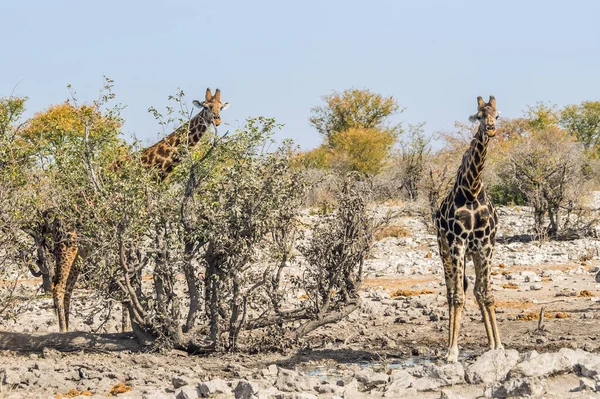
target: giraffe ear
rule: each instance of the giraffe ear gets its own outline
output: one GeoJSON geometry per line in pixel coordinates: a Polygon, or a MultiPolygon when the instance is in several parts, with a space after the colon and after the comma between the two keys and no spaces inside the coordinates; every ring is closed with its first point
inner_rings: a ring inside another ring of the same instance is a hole
{"type": "Polygon", "coordinates": [[[469,120],[472,124],[473,123],[477,122],[478,118],[478,114],[474,114],[474,115],[469,116],[469,120]]]}
{"type": "Polygon", "coordinates": [[[485,102],[481,96],[479,96],[477,97],[478,109],[480,109],[485,106],[486,103],[485,102]]]}
{"type": "Polygon", "coordinates": [[[193,100],[192,102],[194,106],[198,107],[196,108],[202,108],[200,109],[204,108],[202,103],[201,103],[197,100],[193,100]]]}
{"type": "Polygon", "coordinates": [[[230,105],[230,103],[228,102],[226,102],[222,105],[221,110],[221,111],[226,110],[230,105]]]}

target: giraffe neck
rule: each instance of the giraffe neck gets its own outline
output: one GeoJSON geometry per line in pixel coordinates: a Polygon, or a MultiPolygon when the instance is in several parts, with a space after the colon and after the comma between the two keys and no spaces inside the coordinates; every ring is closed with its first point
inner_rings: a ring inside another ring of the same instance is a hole
{"type": "Polygon", "coordinates": [[[487,153],[487,148],[489,141],[489,137],[482,124],[471,142],[470,147],[465,153],[463,157],[461,166],[458,171],[455,186],[455,191],[461,188],[467,200],[472,201],[478,197],[482,190],[482,174],[487,153]]]}
{"type": "Polygon", "coordinates": [[[168,174],[180,161],[178,154],[178,148],[181,143],[182,138],[185,138],[187,132],[187,143],[189,147],[195,146],[208,129],[212,115],[209,110],[204,109],[189,121],[189,125],[180,127],[162,140],[145,150],[142,155],[141,160],[144,165],[148,167],[158,166],[164,175],[168,174]]]}

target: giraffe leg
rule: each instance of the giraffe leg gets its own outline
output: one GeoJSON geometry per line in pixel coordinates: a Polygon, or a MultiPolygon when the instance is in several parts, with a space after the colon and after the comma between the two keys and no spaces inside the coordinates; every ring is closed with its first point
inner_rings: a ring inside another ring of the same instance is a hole
{"type": "Polygon", "coordinates": [[[56,259],[56,276],[55,283],[53,289],[53,298],[59,324],[59,332],[67,332],[67,325],[65,315],[64,300],[65,296],[66,278],[64,278],[61,267],[60,259],[56,259]]]}
{"type": "MultiPolygon", "coordinates": [[[[70,300],[71,292],[67,293],[67,287],[73,264],[76,258],[78,249],[76,241],[76,234],[73,232],[68,232],[66,240],[57,243],[58,247],[56,254],[56,271],[55,275],[56,281],[53,292],[55,306],[57,311],[60,332],[68,332],[68,306],[70,306],[70,300]]],[[[73,281],[70,290],[75,286],[73,281]]]]}
{"type": "Polygon", "coordinates": [[[474,255],[476,275],[476,280],[475,295],[481,311],[488,338],[490,349],[503,349],[500,339],[495,312],[495,299],[492,292],[490,279],[491,267],[491,262],[492,248],[486,248],[481,253],[474,255]]]}
{"type": "Polygon", "coordinates": [[[450,338],[447,359],[448,362],[456,362],[458,359],[458,339],[460,327],[460,320],[465,301],[464,282],[464,248],[461,246],[456,246],[451,249],[452,269],[452,280],[451,284],[453,288],[452,293],[448,292],[448,299],[452,304],[450,319],[451,321],[449,336],[450,338]]]}
{"type": "Polygon", "coordinates": [[[449,314],[448,348],[447,359],[448,362],[456,362],[458,359],[458,335],[459,331],[461,314],[464,303],[463,275],[464,271],[464,251],[461,246],[455,246],[452,250],[449,248],[447,238],[442,235],[438,239],[439,246],[443,264],[446,283],[449,314]]]}
{"type": "Polygon", "coordinates": [[[76,256],[77,248],[75,248],[75,254],[73,257],[73,262],[70,268],[70,272],[68,276],[64,297],[65,324],[68,332],[69,324],[70,310],[70,306],[72,294],[78,278],[81,272],[82,268],[81,262],[76,262],[76,256]]]}
{"type": "Polygon", "coordinates": [[[488,342],[490,349],[495,349],[495,343],[490,319],[490,315],[486,306],[485,305],[485,300],[483,280],[482,258],[480,253],[475,252],[473,255],[473,259],[476,277],[474,292],[477,302],[479,306],[488,339],[488,342]]]}

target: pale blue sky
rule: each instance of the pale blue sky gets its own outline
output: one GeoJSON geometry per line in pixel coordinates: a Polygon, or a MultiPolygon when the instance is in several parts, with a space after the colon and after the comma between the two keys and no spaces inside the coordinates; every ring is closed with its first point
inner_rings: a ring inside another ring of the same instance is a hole
{"type": "Polygon", "coordinates": [[[408,110],[398,119],[408,123],[427,122],[426,131],[451,130],[455,120],[465,121],[475,108],[476,96],[494,94],[504,117],[519,116],[526,105],[543,99],[560,105],[600,99],[600,1],[356,1],[352,0],[254,1],[226,0],[209,2],[198,0],[99,1],[21,0],[0,2],[0,96],[8,95],[21,79],[15,94],[29,96],[29,114],[65,100],[69,94],[65,86],[71,82],[82,100],[93,100],[102,84],[103,73],[115,80],[115,91],[120,102],[127,105],[125,134],[134,133],[146,143],[153,141],[161,129],[147,110],[149,106],[164,107],[168,95],[182,88],[190,98],[201,98],[207,86],[222,88],[223,98],[233,105],[221,116],[235,128],[248,116],[271,116],[286,125],[277,138],[291,137],[305,149],[318,145],[321,136],[307,123],[310,108],[321,103],[320,95],[352,87],[365,88],[395,97],[408,110]]]}

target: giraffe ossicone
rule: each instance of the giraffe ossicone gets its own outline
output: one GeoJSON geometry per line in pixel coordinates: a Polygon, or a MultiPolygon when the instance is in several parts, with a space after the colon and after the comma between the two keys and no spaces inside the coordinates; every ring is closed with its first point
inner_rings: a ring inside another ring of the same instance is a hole
{"type": "Polygon", "coordinates": [[[467,281],[465,274],[465,265],[468,257],[472,257],[476,277],[474,293],[482,315],[490,349],[502,349],[495,313],[495,301],[491,288],[490,276],[491,268],[491,260],[495,243],[498,215],[491,201],[485,192],[482,181],[482,174],[490,138],[495,136],[498,114],[495,97],[491,96],[486,104],[482,97],[477,97],[477,113],[468,118],[473,122],[479,122],[479,126],[475,135],[463,157],[453,187],[441,203],[434,217],[440,254],[444,270],[449,311],[449,328],[447,362],[454,362],[458,361],[458,339],[461,314],[464,306],[467,281]]]}

